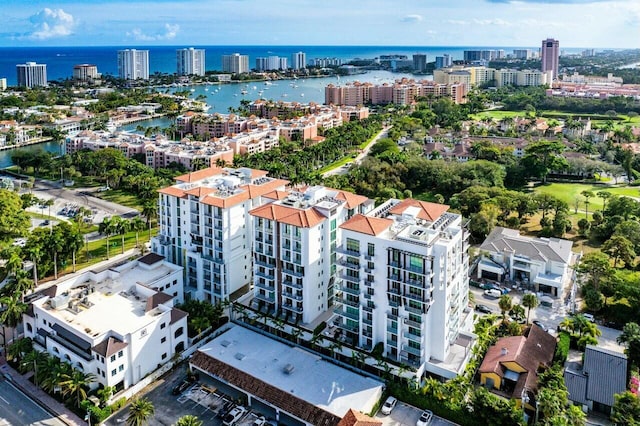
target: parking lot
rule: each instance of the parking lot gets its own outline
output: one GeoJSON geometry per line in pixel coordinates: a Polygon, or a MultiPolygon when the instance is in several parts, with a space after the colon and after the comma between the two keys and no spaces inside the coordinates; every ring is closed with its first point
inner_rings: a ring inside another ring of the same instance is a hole
{"type": "MultiPolygon", "coordinates": [[[[380,412],[379,411],[375,417],[376,419],[382,421],[382,426],[415,426],[422,412],[422,410],[399,401],[395,407],[389,415],[385,415],[380,412]]],[[[453,426],[457,424],[441,418],[434,415],[434,416],[429,426],[453,426]]]]}
{"type": "MultiPolygon", "coordinates": [[[[218,413],[232,399],[216,389],[196,382],[177,395],[171,391],[184,380],[186,376],[185,366],[181,366],[164,378],[155,383],[154,387],[143,396],[151,401],[154,406],[155,412],[154,417],[149,421],[149,425],[173,425],[181,417],[187,415],[197,416],[205,425],[214,426],[219,426],[223,425],[222,418],[218,413]]],[[[128,406],[107,420],[103,424],[114,426],[121,425],[126,422],[129,410],[128,406]]],[[[249,410],[234,424],[240,426],[251,426],[258,417],[259,413],[249,410]]]]}

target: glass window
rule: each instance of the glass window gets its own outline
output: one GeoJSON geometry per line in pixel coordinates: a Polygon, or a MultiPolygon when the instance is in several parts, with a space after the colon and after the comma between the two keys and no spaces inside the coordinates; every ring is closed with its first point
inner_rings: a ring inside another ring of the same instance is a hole
{"type": "Polygon", "coordinates": [[[375,254],[375,245],[371,243],[368,243],[367,252],[368,255],[370,256],[374,256],[375,254]]]}
{"type": "Polygon", "coordinates": [[[112,362],[116,360],[116,356],[115,354],[110,357],[110,361],[112,362]]]}
{"type": "Polygon", "coordinates": [[[359,252],[360,250],[359,241],[354,239],[348,238],[347,239],[347,250],[355,252],[359,252]]]}

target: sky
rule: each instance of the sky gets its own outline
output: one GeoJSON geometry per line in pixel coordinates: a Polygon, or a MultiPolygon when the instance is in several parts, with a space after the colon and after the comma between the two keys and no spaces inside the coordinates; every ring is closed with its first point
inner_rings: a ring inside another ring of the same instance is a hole
{"type": "Polygon", "coordinates": [[[561,47],[620,48],[640,48],[640,0],[321,0],[57,0],[0,0],[2,23],[0,30],[0,46],[67,46],[188,45],[351,45],[392,46],[538,46],[542,40],[550,37],[560,40],[561,47]]]}

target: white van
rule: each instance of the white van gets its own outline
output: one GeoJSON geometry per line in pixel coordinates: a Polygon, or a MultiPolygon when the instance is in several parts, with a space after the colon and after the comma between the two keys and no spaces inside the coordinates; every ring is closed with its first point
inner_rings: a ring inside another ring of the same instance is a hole
{"type": "Polygon", "coordinates": [[[488,289],[484,291],[484,295],[488,297],[496,298],[500,298],[502,295],[502,294],[499,290],[495,289],[488,289]]]}

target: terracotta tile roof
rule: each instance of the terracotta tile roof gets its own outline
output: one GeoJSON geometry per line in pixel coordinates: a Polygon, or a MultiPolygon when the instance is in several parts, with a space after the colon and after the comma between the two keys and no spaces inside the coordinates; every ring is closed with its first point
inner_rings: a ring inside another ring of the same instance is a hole
{"type": "Polygon", "coordinates": [[[223,173],[223,169],[216,167],[211,167],[197,171],[188,173],[187,174],[175,177],[175,181],[182,182],[190,183],[198,181],[204,179],[208,177],[212,177],[223,173]]]}
{"type": "Polygon", "coordinates": [[[272,203],[264,205],[250,211],[251,215],[299,227],[310,228],[315,226],[324,221],[326,217],[312,207],[303,210],[287,206],[277,205],[272,203]]]}
{"type": "Polygon", "coordinates": [[[172,308],[170,314],[171,318],[170,319],[170,324],[174,324],[175,323],[188,315],[188,313],[176,308],[172,308]]]}
{"type": "Polygon", "coordinates": [[[326,411],[287,392],[273,386],[223,362],[209,356],[202,352],[198,351],[191,358],[190,363],[198,368],[231,384],[276,406],[280,409],[296,417],[316,426],[336,426],[341,419],[333,414],[326,411]]]}
{"type": "Polygon", "coordinates": [[[123,342],[113,337],[109,337],[92,348],[93,351],[104,357],[108,357],[127,347],[129,343],[123,342]]]}
{"type": "Polygon", "coordinates": [[[252,184],[241,186],[249,192],[249,197],[252,199],[266,194],[272,192],[278,188],[285,187],[290,181],[279,179],[275,179],[260,185],[256,185],[252,184]]]}
{"type": "Polygon", "coordinates": [[[369,199],[365,196],[359,195],[346,191],[332,189],[328,188],[331,191],[337,191],[336,199],[346,201],[346,205],[348,209],[352,209],[366,202],[369,199]]]}
{"type": "Polygon", "coordinates": [[[526,336],[513,336],[500,339],[494,345],[490,347],[479,370],[480,373],[494,373],[503,378],[506,370],[502,363],[514,362],[527,371],[520,374],[512,394],[512,398],[519,398],[525,387],[533,391],[537,390],[537,371],[541,365],[549,366],[553,359],[557,339],[537,326],[533,326],[528,329],[526,336]],[[503,347],[508,353],[503,354],[503,347]]]}
{"type": "Polygon", "coordinates": [[[203,196],[211,193],[216,191],[216,188],[198,186],[189,190],[183,192],[186,194],[195,196],[199,198],[203,196]]]}
{"type": "Polygon", "coordinates": [[[390,227],[393,223],[393,219],[371,217],[360,214],[356,214],[340,226],[341,229],[351,230],[357,232],[368,235],[374,236],[378,235],[390,227]]]}
{"type": "Polygon", "coordinates": [[[185,191],[174,186],[168,186],[170,187],[163,188],[158,190],[159,193],[177,197],[182,197],[185,195],[185,191]]]}
{"type": "Polygon", "coordinates": [[[417,207],[421,209],[417,216],[418,218],[430,221],[434,221],[449,209],[449,206],[441,204],[433,203],[412,199],[406,199],[401,202],[389,210],[389,214],[400,215],[409,207],[417,207]]]}
{"type": "Polygon", "coordinates": [[[281,200],[286,198],[289,194],[287,191],[276,190],[268,193],[263,196],[266,198],[276,200],[281,200]]]}
{"type": "Polygon", "coordinates": [[[380,426],[383,424],[382,421],[372,418],[365,414],[351,408],[340,421],[336,426],[380,426]]]}
{"type": "Polygon", "coordinates": [[[249,192],[245,190],[233,195],[226,197],[221,197],[214,194],[207,195],[200,200],[201,203],[209,205],[216,207],[224,208],[228,208],[234,206],[243,202],[249,199],[249,192]]]}

